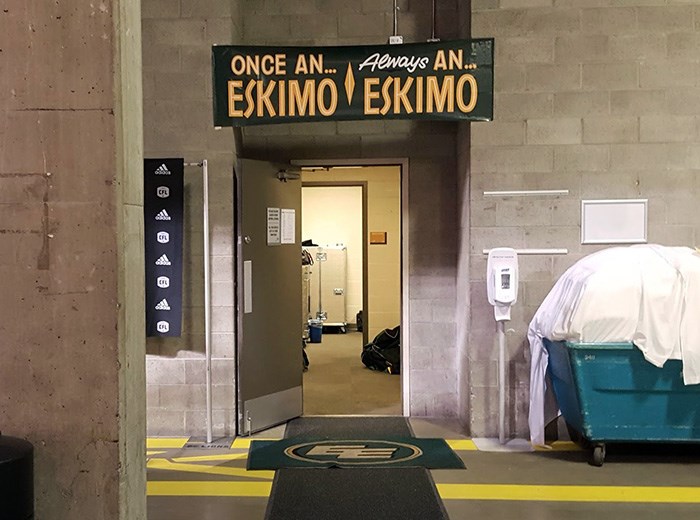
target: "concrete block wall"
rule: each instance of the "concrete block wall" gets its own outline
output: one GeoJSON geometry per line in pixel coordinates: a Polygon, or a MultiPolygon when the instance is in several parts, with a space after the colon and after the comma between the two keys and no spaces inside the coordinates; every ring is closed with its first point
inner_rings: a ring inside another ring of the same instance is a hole
{"type": "MultiPolygon", "coordinates": [[[[239,2],[228,0],[142,0],[144,104],[144,144],[146,157],[184,157],[187,163],[208,159],[209,173],[212,312],[213,422],[215,436],[235,434],[235,338],[233,220],[233,166],[235,155],[235,142],[232,129],[215,130],[212,122],[211,65],[211,44],[232,44],[240,30],[239,2]]],[[[149,338],[147,344],[148,428],[149,435],[203,435],[206,430],[203,243],[203,188],[201,167],[185,166],[185,215],[183,293],[183,333],[181,338],[149,338]]]]}
{"type": "Polygon", "coordinates": [[[521,282],[519,299],[508,337],[508,430],[521,437],[528,436],[527,417],[529,393],[529,347],[524,336],[531,317],[559,275],[576,260],[598,248],[580,245],[580,199],[609,198],[649,198],[649,241],[669,245],[696,246],[700,240],[700,217],[696,209],[700,194],[700,7],[694,2],[677,1],[547,0],[523,3],[503,0],[472,0],[472,36],[495,38],[495,119],[493,123],[471,125],[471,158],[470,197],[471,238],[469,363],[471,383],[471,434],[494,436],[497,430],[497,410],[495,326],[491,307],[486,304],[484,247],[509,246],[520,248],[569,248],[569,255],[521,257],[521,282]],[[483,190],[568,189],[570,195],[554,198],[484,198],[483,190]]]}
{"type": "MultiPolygon", "coordinates": [[[[411,415],[458,417],[460,410],[458,358],[455,316],[457,267],[456,170],[457,125],[453,123],[394,121],[353,121],[312,123],[245,128],[243,138],[243,153],[247,156],[269,160],[314,159],[393,158],[409,157],[409,277],[409,302],[410,321],[411,375],[411,415]]],[[[243,43],[266,45],[324,45],[385,44],[393,30],[392,2],[297,1],[269,0],[264,2],[246,2],[243,7],[243,43]]],[[[400,2],[399,31],[406,43],[424,41],[431,36],[431,2],[400,2]]],[[[444,39],[453,39],[459,36],[458,1],[438,2],[438,36],[444,39]]]]}

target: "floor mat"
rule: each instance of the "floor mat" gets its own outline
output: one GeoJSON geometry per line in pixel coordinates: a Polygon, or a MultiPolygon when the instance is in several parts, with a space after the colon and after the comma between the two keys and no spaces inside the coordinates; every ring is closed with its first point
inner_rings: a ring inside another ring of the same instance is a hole
{"type": "Polygon", "coordinates": [[[443,439],[420,439],[409,437],[394,437],[371,434],[359,439],[350,439],[343,437],[324,439],[301,437],[286,438],[279,441],[252,441],[247,462],[247,470],[274,470],[282,468],[328,468],[332,467],[351,468],[362,467],[367,468],[392,467],[421,467],[431,469],[464,469],[464,464],[443,439]]]}
{"type": "Polygon", "coordinates": [[[439,497],[434,483],[428,471],[421,468],[404,468],[398,469],[283,469],[278,471],[273,484],[273,491],[266,512],[265,520],[353,520],[445,520],[449,518],[439,497]]]}
{"type": "MultiPolygon", "coordinates": [[[[428,469],[415,467],[394,467],[380,468],[340,467],[336,466],[328,468],[287,468],[277,470],[266,512],[265,520],[355,520],[359,518],[366,520],[448,520],[448,516],[428,469]]],[[[408,421],[402,417],[302,417],[288,422],[284,441],[298,444],[300,438],[313,439],[322,446],[319,451],[328,450],[329,443],[337,446],[336,439],[344,440],[351,448],[335,448],[335,450],[357,450],[358,444],[365,445],[364,439],[404,439],[408,445],[416,441],[408,421]]],[[[376,446],[371,447],[384,450],[384,454],[393,454],[396,446],[376,446]]],[[[307,453],[314,448],[305,447],[307,453]]]]}

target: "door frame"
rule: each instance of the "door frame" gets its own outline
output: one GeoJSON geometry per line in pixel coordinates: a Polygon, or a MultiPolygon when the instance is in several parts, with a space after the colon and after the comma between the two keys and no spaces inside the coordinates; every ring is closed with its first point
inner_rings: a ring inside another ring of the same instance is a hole
{"type": "MultiPolygon", "coordinates": [[[[368,230],[367,213],[368,209],[367,190],[367,181],[310,181],[304,182],[302,177],[302,194],[305,187],[311,188],[318,187],[361,187],[362,191],[362,224],[361,222],[363,240],[362,249],[362,275],[363,291],[362,296],[363,320],[363,344],[369,343],[368,330],[364,323],[368,323],[369,309],[368,274],[369,274],[368,263],[368,244],[366,238],[368,235],[368,230]]],[[[303,211],[303,201],[302,203],[302,213],[303,211]]]]}
{"type": "MultiPolygon", "coordinates": [[[[410,338],[409,279],[410,267],[409,244],[409,158],[362,158],[360,159],[314,159],[294,160],[290,161],[292,165],[302,167],[382,166],[398,166],[400,170],[401,214],[401,332],[401,388],[402,416],[410,417],[410,353],[410,338]]],[[[364,239],[366,244],[367,235],[364,239]]]]}

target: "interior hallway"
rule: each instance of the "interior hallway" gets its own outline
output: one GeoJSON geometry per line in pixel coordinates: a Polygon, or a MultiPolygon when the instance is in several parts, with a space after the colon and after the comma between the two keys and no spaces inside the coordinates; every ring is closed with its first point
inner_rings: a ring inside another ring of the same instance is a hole
{"type": "MultiPolygon", "coordinates": [[[[600,468],[587,465],[587,453],[570,443],[561,443],[546,451],[503,453],[478,451],[473,443],[459,434],[460,428],[454,424],[421,419],[409,419],[416,437],[443,437],[465,462],[466,470],[437,470],[431,472],[439,493],[452,520],[517,518],[524,520],[592,519],[645,520],[668,518],[690,520],[700,517],[700,478],[698,471],[700,452],[697,445],[689,445],[683,448],[642,445],[610,448],[606,464],[600,468]]],[[[238,520],[263,520],[274,475],[273,471],[245,471],[249,438],[237,438],[231,449],[182,449],[187,439],[149,439],[148,520],[219,520],[223,518],[238,520]]],[[[281,426],[258,434],[253,438],[282,438],[285,429],[281,426]]],[[[384,490],[388,498],[392,490],[384,490]]],[[[311,510],[307,518],[315,518],[311,510]]]]}
{"type": "Polygon", "coordinates": [[[304,415],[401,415],[401,379],[399,375],[392,375],[367,369],[362,363],[360,357],[363,345],[361,332],[349,332],[345,334],[322,334],[322,343],[309,343],[306,348],[310,363],[309,370],[304,373],[303,387],[304,391],[304,415]]]}

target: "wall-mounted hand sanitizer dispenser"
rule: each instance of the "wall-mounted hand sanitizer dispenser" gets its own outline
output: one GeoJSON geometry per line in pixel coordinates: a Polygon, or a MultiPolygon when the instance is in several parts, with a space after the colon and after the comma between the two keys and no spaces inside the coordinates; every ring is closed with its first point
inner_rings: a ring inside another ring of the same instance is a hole
{"type": "Polygon", "coordinates": [[[489,303],[494,306],[494,312],[496,321],[506,321],[511,319],[510,314],[510,307],[517,301],[518,287],[518,265],[517,254],[515,250],[511,248],[496,248],[490,250],[488,257],[487,268],[487,294],[489,303]]]}

